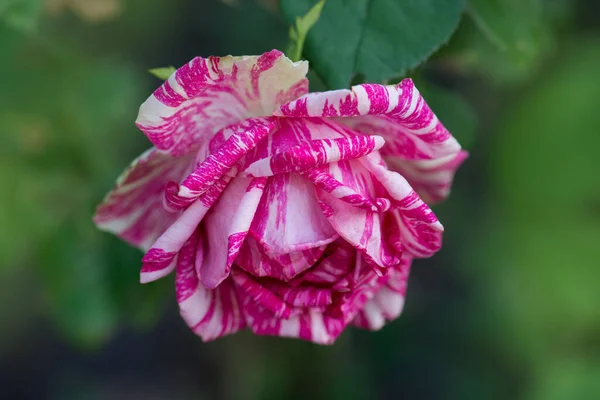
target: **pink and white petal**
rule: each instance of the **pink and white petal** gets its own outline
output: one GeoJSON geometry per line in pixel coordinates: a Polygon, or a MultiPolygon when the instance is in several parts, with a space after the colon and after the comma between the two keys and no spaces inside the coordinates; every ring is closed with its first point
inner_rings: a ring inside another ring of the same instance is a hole
{"type": "Polygon", "coordinates": [[[333,303],[333,292],[331,288],[308,285],[291,286],[284,282],[271,281],[265,283],[265,287],[272,292],[279,298],[292,307],[305,308],[314,308],[323,309],[333,303]]]}
{"type": "Polygon", "coordinates": [[[376,180],[386,190],[392,208],[389,212],[395,217],[400,233],[400,239],[403,250],[407,251],[415,257],[422,258],[430,257],[438,251],[441,247],[443,227],[435,215],[412,188],[406,179],[396,172],[387,170],[385,166],[381,165],[377,155],[369,156],[361,158],[361,163],[371,172],[376,180]]]}
{"type": "MultiPolygon", "coordinates": [[[[318,168],[313,168],[307,171],[302,172],[302,176],[310,182],[317,188],[329,194],[333,197],[350,205],[355,207],[362,208],[369,211],[377,211],[377,206],[370,195],[363,194],[360,189],[356,189],[353,185],[342,183],[343,179],[337,178],[339,170],[337,163],[333,163],[326,166],[318,168]]],[[[327,214],[327,209],[322,210],[327,214]]]]}
{"type": "Polygon", "coordinates": [[[245,159],[244,169],[256,162],[266,162],[261,160],[268,159],[280,153],[288,153],[299,148],[310,148],[311,144],[315,145],[314,141],[325,140],[333,140],[358,136],[365,136],[361,134],[333,121],[329,121],[322,118],[277,118],[279,125],[277,129],[269,135],[268,140],[264,140],[258,143],[253,150],[248,153],[245,159]]]}
{"type": "Polygon", "coordinates": [[[220,132],[225,141],[202,162],[195,169],[179,186],[171,185],[165,194],[165,203],[169,209],[176,210],[182,209],[190,204],[212,186],[215,182],[232,169],[243,156],[276,128],[277,124],[273,118],[252,118],[227,127],[220,132]]]}
{"type": "MultiPolygon", "coordinates": [[[[363,264],[360,257],[353,257],[354,251],[346,252],[347,246],[342,242],[328,259],[332,262],[326,265],[322,263],[314,268],[321,269],[333,268],[334,281],[344,275],[354,275],[352,285],[343,293],[335,293],[334,285],[323,286],[324,281],[313,283],[305,279],[313,270],[288,283],[266,280],[262,284],[254,283],[260,290],[249,290],[247,286],[237,285],[238,296],[242,301],[242,307],[247,324],[256,334],[298,338],[320,344],[332,344],[343,330],[355,317],[367,301],[372,298],[381,285],[379,281],[380,277],[373,269],[363,264]],[[264,300],[275,298],[278,308],[264,300]],[[336,259],[332,257],[339,249],[342,259],[336,259]],[[284,315],[279,309],[286,307],[291,310],[284,315]],[[334,261],[341,261],[344,266],[334,265],[334,261]],[[353,265],[348,264],[348,259],[353,260],[353,265]],[[340,274],[339,268],[344,270],[340,274]]],[[[327,275],[333,271],[325,271],[327,275]]]]}
{"type": "Polygon", "coordinates": [[[338,320],[325,317],[321,311],[312,309],[308,309],[301,314],[293,316],[289,318],[279,318],[274,316],[270,311],[259,305],[255,304],[250,296],[245,296],[242,302],[244,314],[247,326],[256,334],[260,335],[286,337],[291,338],[297,338],[319,344],[332,344],[343,329],[340,325],[338,320]]]}
{"type": "MultiPolygon", "coordinates": [[[[364,84],[355,86],[350,90],[345,89],[318,93],[311,93],[282,106],[273,115],[300,118],[311,117],[382,117],[387,124],[406,135],[417,135],[421,141],[429,144],[430,157],[437,157],[459,152],[460,148],[458,143],[439,121],[418,91],[410,79],[405,79],[397,85],[364,84]]],[[[361,118],[350,121],[346,118],[339,118],[339,122],[354,126],[359,124],[361,118]]],[[[394,135],[389,136],[381,133],[387,141],[391,141],[393,148],[394,135]]],[[[371,121],[380,121],[376,118],[372,118],[371,121]]]]}
{"type": "Polygon", "coordinates": [[[226,127],[251,117],[268,116],[279,106],[308,92],[308,82],[305,77],[308,67],[306,62],[292,62],[279,51],[273,50],[260,56],[195,58],[179,69],[141,105],[136,123],[157,148],[172,155],[179,155],[191,152],[210,140],[215,133],[226,127]]]}
{"type": "Polygon", "coordinates": [[[331,285],[332,289],[338,291],[345,291],[350,290],[348,282],[344,278],[355,268],[356,252],[354,248],[341,238],[336,243],[328,246],[336,246],[332,253],[323,258],[315,267],[309,270],[299,278],[301,282],[322,285],[331,285]]]}
{"type": "Polygon", "coordinates": [[[172,261],[185,243],[196,230],[201,221],[206,215],[209,210],[217,200],[231,178],[227,176],[214,185],[182,213],[180,213],[176,221],[170,225],[152,245],[142,259],[143,265],[141,270],[140,279],[141,283],[147,283],[166,275],[172,270],[172,261]]]}
{"type": "Polygon", "coordinates": [[[168,181],[182,179],[190,170],[193,166],[193,159],[189,157],[174,158],[153,148],[141,155],[129,166],[119,178],[115,186],[98,207],[93,219],[97,226],[101,229],[115,234],[130,244],[146,251],[152,244],[177,218],[177,214],[172,214],[163,209],[162,204],[163,191],[168,181]]]}
{"type": "MultiPolygon", "coordinates": [[[[239,269],[236,269],[232,272],[231,277],[236,287],[237,293],[243,293],[247,300],[249,299],[254,305],[266,309],[274,318],[282,318],[286,319],[292,316],[294,309],[287,304],[258,281],[249,276],[247,273],[239,269]]],[[[246,308],[246,304],[244,301],[244,308],[246,308]]]]}
{"type": "Polygon", "coordinates": [[[292,172],[298,172],[313,168],[318,167],[342,160],[362,157],[381,148],[385,143],[382,137],[378,136],[360,135],[345,138],[313,140],[266,158],[256,161],[246,168],[245,172],[253,176],[270,176],[283,173],[292,172]]]}
{"type": "Polygon", "coordinates": [[[403,309],[404,305],[408,277],[410,270],[412,259],[408,256],[404,256],[400,265],[389,270],[387,276],[379,278],[384,283],[371,299],[366,303],[361,311],[357,314],[352,323],[355,326],[365,329],[374,330],[378,330],[382,328],[386,321],[391,321],[399,317],[403,309]]]}
{"type": "Polygon", "coordinates": [[[250,229],[252,237],[258,241],[266,252],[271,257],[323,246],[337,239],[338,235],[324,216],[320,208],[312,185],[298,174],[291,173],[276,175],[268,178],[267,187],[259,205],[250,229]]]}
{"type": "Polygon", "coordinates": [[[398,157],[391,157],[385,158],[390,169],[397,171],[407,179],[411,185],[423,200],[430,204],[439,202],[447,198],[450,192],[454,176],[457,169],[468,156],[467,151],[460,151],[459,153],[437,159],[408,161],[398,157]]]}
{"type": "Polygon", "coordinates": [[[358,160],[349,160],[328,164],[326,173],[329,181],[347,188],[342,192],[343,196],[338,195],[339,188],[334,191],[325,190],[317,183],[317,193],[322,211],[338,234],[367,257],[367,261],[372,261],[381,267],[388,267],[397,262],[396,250],[389,246],[386,239],[382,234],[381,225],[381,219],[378,208],[374,205],[377,201],[376,196],[376,185],[369,170],[358,160]],[[371,206],[367,208],[364,203],[368,201],[371,206]],[[347,189],[352,190],[346,194],[347,189]]]}
{"type": "MultiPolygon", "coordinates": [[[[381,277],[376,271],[372,269],[363,268],[359,271],[359,275],[351,291],[345,292],[337,301],[338,304],[331,310],[331,314],[340,320],[345,326],[355,319],[355,318],[369,300],[373,298],[382,285],[380,281],[381,277]]],[[[360,258],[357,258],[357,265],[361,262],[360,258]]]]}
{"type": "Polygon", "coordinates": [[[337,121],[359,132],[382,136],[387,144],[380,150],[392,168],[402,173],[413,171],[414,178],[406,176],[415,187],[422,186],[419,191],[425,197],[441,200],[447,196],[453,173],[460,163],[452,160],[464,160],[466,153],[461,153],[460,145],[436,117],[410,79],[406,79],[396,86],[388,86],[369,84],[355,86],[350,90],[342,90],[320,93],[312,93],[283,106],[275,114],[296,117],[335,116],[337,121]],[[440,177],[437,170],[429,171],[446,162],[450,163],[445,168],[447,173],[440,177]],[[418,183],[434,181],[431,185],[418,183]]]}
{"type": "Polygon", "coordinates": [[[248,232],[265,187],[267,178],[250,178],[238,176],[230,183],[204,220],[204,230],[207,245],[204,260],[198,272],[201,280],[205,287],[212,289],[218,286],[229,274],[232,265],[239,253],[248,232]]]}
{"type": "MultiPolygon", "coordinates": [[[[253,297],[246,295],[244,291],[239,292],[247,325],[257,334],[297,338],[320,344],[332,344],[346,327],[355,317],[369,299],[373,297],[377,288],[378,275],[371,270],[362,274],[357,287],[352,291],[335,298],[336,304],[329,304],[324,308],[328,296],[321,295],[322,304],[318,305],[322,307],[305,307],[295,308],[295,312],[288,318],[280,318],[274,315],[273,312],[255,301],[253,297]]],[[[300,304],[304,302],[315,303],[316,299],[304,299],[299,293],[293,293],[293,289],[290,289],[288,296],[299,295],[293,299],[300,304]]]]}
{"type": "Polygon", "coordinates": [[[319,259],[325,250],[327,245],[284,254],[269,256],[261,245],[253,237],[247,236],[235,261],[238,266],[255,277],[268,277],[287,282],[291,280],[299,274],[312,267],[319,259]]]}
{"type": "Polygon", "coordinates": [[[219,337],[234,333],[246,326],[235,291],[230,280],[226,280],[217,288],[213,290],[206,289],[199,281],[196,270],[197,257],[203,257],[202,242],[195,233],[183,247],[180,252],[176,270],[176,293],[181,315],[189,327],[205,341],[213,340],[219,337]]]}

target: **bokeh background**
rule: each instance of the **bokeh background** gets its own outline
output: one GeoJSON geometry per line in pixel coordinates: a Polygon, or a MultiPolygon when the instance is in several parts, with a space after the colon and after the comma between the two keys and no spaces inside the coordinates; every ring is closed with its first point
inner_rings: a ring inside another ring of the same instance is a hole
{"type": "Polygon", "coordinates": [[[244,0],[1,0],[0,5],[0,375],[0,398],[13,399],[486,399],[577,400],[600,399],[600,22],[600,2],[593,0],[509,1],[493,23],[495,31],[504,33],[505,43],[493,43],[467,11],[451,41],[411,74],[440,118],[472,154],[458,173],[451,199],[434,209],[446,227],[445,246],[433,259],[415,261],[403,317],[376,333],[348,329],[334,346],[324,347],[286,339],[255,337],[246,332],[204,345],[179,318],[170,278],[144,286],[137,283],[141,253],[93,227],[91,214],[123,168],[150,144],[133,125],[139,105],[160,83],[146,69],[184,63],[196,55],[255,54],[287,46],[287,26],[274,1],[244,0]]]}

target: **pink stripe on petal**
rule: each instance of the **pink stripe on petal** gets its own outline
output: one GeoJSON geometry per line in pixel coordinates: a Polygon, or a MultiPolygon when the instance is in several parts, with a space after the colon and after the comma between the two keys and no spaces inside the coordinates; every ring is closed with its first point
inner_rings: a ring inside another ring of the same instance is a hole
{"type": "Polygon", "coordinates": [[[314,265],[326,249],[327,245],[302,250],[279,255],[269,255],[263,247],[253,237],[246,237],[246,238],[235,261],[238,266],[255,277],[268,277],[287,282],[314,265]]]}
{"type": "Polygon", "coordinates": [[[377,205],[377,188],[380,184],[374,180],[371,173],[360,161],[364,158],[353,160],[348,160],[329,164],[327,173],[320,171],[321,175],[327,178],[328,185],[324,188],[315,181],[317,188],[317,193],[323,213],[340,236],[350,243],[368,259],[381,267],[387,267],[397,262],[396,255],[397,251],[388,244],[387,237],[382,236],[382,230],[380,210],[377,205]],[[338,187],[342,187],[344,191],[340,192],[338,187]]]}
{"type": "Polygon", "coordinates": [[[238,292],[242,300],[244,316],[247,324],[256,334],[298,338],[320,344],[332,344],[347,325],[354,320],[366,302],[373,298],[381,285],[378,275],[371,270],[366,268],[359,273],[354,290],[331,297],[326,293],[329,289],[293,287],[275,283],[263,286],[249,294],[247,288],[238,286],[238,292]],[[279,303],[280,296],[286,297],[295,304],[288,318],[280,318],[278,309],[264,300],[275,298],[279,306],[284,307],[279,303]],[[275,297],[270,290],[276,291],[280,295],[275,297]]]}
{"type": "Polygon", "coordinates": [[[390,169],[397,171],[407,179],[411,185],[424,201],[430,204],[439,202],[448,197],[456,170],[468,156],[467,151],[460,151],[459,153],[438,159],[413,161],[411,162],[398,157],[389,157],[386,159],[390,169]]]}
{"type": "Polygon", "coordinates": [[[333,300],[332,290],[328,288],[306,287],[292,287],[280,284],[278,284],[273,287],[270,287],[277,295],[281,299],[288,304],[294,307],[308,307],[315,308],[324,307],[332,304],[333,300]]]}
{"type": "Polygon", "coordinates": [[[275,129],[276,125],[275,120],[263,118],[254,118],[242,122],[234,126],[230,126],[225,129],[233,133],[222,145],[205,160],[176,188],[174,186],[165,192],[165,203],[171,210],[177,210],[186,207],[207,190],[228,171],[253,147],[275,129]]]}
{"type": "Polygon", "coordinates": [[[217,287],[229,274],[233,262],[237,256],[247,235],[257,207],[262,196],[267,178],[249,178],[237,176],[228,186],[204,220],[204,225],[207,245],[204,259],[199,271],[200,278],[205,287],[211,289],[217,287]]]}
{"type": "MultiPolygon", "coordinates": [[[[374,84],[365,84],[353,86],[351,90],[338,90],[330,92],[311,93],[282,106],[273,115],[299,118],[332,116],[347,117],[355,117],[374,116],[381,117],[410,134],[422,136],[423,140],[433,145],[437,145],[437,149],[445,155],[458,152],[461,148],[456,141],[437,119],[409,78],[394,86],[386,86],[374,84]]],[[[346,118],[340,118],[338,122],[347,123],[346,118]]],[[[360,117],[355,119],[360,122],[360,117]]]]}
{"type": "Polygon", "coordinates": [[[313,186],[301,176],[293,173],[269,176],[265,192],[258,207],[250,229],[251,236],[259,242],[266,252],[272,257],[322,246],[334,241],[338,236],[319,208],[313,186]]]}
{"type": "Polygon", "coordinates": [[[381,281],[385,282],[354,319],[352,324],[364,329],[374,330],[378,330],[382,328],[386,321],[390,321],[396,319],[401,313],[404,306],[404,302],[408,277],[412,260],[410,257],[403,257],[401,264],[397,267],[390,269],[385,277],[380,278],[381,281]]]}
{"type": "Polygon", "coordinates": [[[140,271],[140,283],[147,283],[152,282],[170,274],[173,270],[174,271],[178,260],[177,253],[173,256],[168,257],[168,262],[164,263],[144,263],[140,271]]]}
{"type": "Polygon", "coordinates": [[[406,180],[400,174],[388,170],[377,162],[377,157],[367,156],[360,160],[374,176],[387,192],[392,204],[392,209],[391,213],[395,218],[400,230],[401,242],[403,249],[409,251],[413,256],[421,258],[431,256],[440,249],[443,227],[429,207],[424,203],[406,180]]]}
{"type": "MultiPolygon", "coordinates": [[[[324,167],[311,169],[302,173],[302,176],[315,185],[315,187],[328,193],[332,196],[350,205],[370,211],[377,211],[377,205],[370,197],[363,194],[353,187],[343,183],[333,175],[337,172],[335,164],[331,164],[324,167]]],[[[327,217],[328,212],[323,210],[327,217]]]]}
{"type": "MultiPolygon", "coordinates": [[[[168,267],[171,261],[184,244],[196,230],[200,222],[212,206],[226,186],[226,184],[212,186],[203,196],[196,200],[193,204],[180,214],[178,218],[154,243],[151,248],[145,255],[142,260],[144,263],[143,270],[156,270],[168,267]]],[[[144,282],[148,282],[148,275],[145,275],[144,282]]]]}
{"type": "Polygon", "coordinates": [[[289,172],[296,172],[342,160],[356,158],[364,156],[382,147],[385,143],[382,137],[376,136],[361,135],[346,138],[313,140],[272,156],[255,162],[245,169],[245,172],[253,176],[269,176],[289,172]]]}
{"type": "Polygon", "coordinates": [[[290,117],[312,117],[335,116],[337,121],[363,133],[381,135],[387,144],[380,150],[392,167],[402,173],[427,201],[432,200],[439,201],[447,196],[453,175],[460,162],[449,162],[443,175],[431,170],[445,161],[456,159],[464,160],[464,154],[460,155],[460,145],[441,123],[427,104],[410,79],[406,79],[396,86],[388,86],[369,84],[355,86],[350,90],[339,90],[321,93],[311,93],[282,106],[275,114],[290,117]]]}
{"type": "Polygon", "coordinates": [[[242,316],[236,294],[230,281],[224,281],[216,290],[209,290],[200,284],[196,273],[195,259],[202,250],[202,245],[194,235],[184,246],[180,253],[176,271],[176,290],[181,316],[194,332],[202,337],[204,341],[212,340],[235,332],[245,327],[245,322],[242,316]]]}
{"type": "Polygon", "coordinates": [[[292,314],[292,309],[283,301],[278,297],[255,280],[251,278],[248,274],[238,269],[233,271],[231,276],[239,292],[242,292],[256,304],[271,312],[275,318],[289,318],[292,314]]]}

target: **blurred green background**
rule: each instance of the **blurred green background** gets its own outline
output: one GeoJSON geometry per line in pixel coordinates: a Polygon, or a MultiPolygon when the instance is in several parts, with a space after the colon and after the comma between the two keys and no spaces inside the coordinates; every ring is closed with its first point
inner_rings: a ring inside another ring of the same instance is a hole
{"type": "Polygon", "coordinates": [[[298,341],[253,336],[245,332],[204,345],[180,320],[170,278],[148,285],[137,284],[141,253],[93,227],[91,214],[123,168],[150,144],[133,125],[138,107],[160,82],[146,72],[148,68],[183,64],[196,55],[259,54],[273,48],[286,49],[288,26],[274,1],[245,0],[0,0],[0,390],[0,397],[10,399],[473,399],[600,400],[600,167],[597,158],[600,136],[600,2],[593,0],[471,0],[451,41],[411,74],[438,115],[472,154],[457,175],[451,199],[434,209],[446,228],[444,249],[432,259],[415,262],[403,317],[376,333],[348,329],[334,346],[322,347],[298,341]]]}

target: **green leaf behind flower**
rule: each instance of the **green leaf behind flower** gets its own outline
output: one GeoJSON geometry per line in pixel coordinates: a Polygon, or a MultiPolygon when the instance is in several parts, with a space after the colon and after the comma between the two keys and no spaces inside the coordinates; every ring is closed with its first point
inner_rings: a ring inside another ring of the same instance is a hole
{"type": "MultiPolygon", "coordinates": [[[[319,20],[307,35],[304,54],[311,63],[311,67],[329,88],[340,88],[347,87],[355,76],[360,75],[367,81],[382,82],[405,73],[409,69],[416,67],[424,61],[437,49],[448,40],[458,23],[463,7],[463,0],[421,0],[406,1],[384,0],[357,0],[353,1],[329,0],[324,6],[319,20]]],[[[286,20],[291,23],[300,15],[304,15],[314,3],[310,0],[281,0],[281,9],[286,20]]]]}

